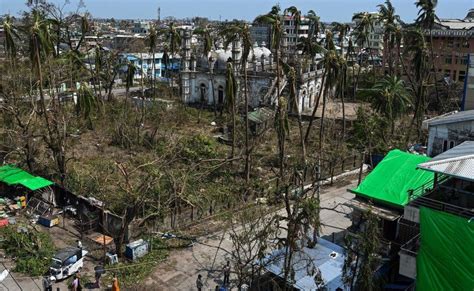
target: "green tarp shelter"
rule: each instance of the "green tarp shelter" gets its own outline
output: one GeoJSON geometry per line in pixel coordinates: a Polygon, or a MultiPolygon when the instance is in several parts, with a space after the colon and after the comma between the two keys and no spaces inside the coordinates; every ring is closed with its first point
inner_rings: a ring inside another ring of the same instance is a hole
{"type": "Polygon", "coordinates": [[[417,165],[430,160],[429,157],[407,153],[399,150],[392,150],[386,156],[362,182],[357,188],[352,190],[352,192],[363,197],[375,200],[396,207],[401,208],[409,202],[408,191],[417,188],[426,183],[434,179],[434,174],[423,170],[417,169],[417,165]]]}
{"type": "Polygon", "coordinates": [[[16,185],[21,185],[33,191],[41,188],[49,186],[54,183],[50,181],[41,177],[36,177],[21,169],[7,165],[0,167],[0,181],[6,184],[11,186],[16,185]]]}
{"type": "Polygon", "coordinates": [[[474,290],[474,221],[469,222],[469,219],[442,212],[423,207],[420,210],[421,245],[417,257],[417,276],[416,291],[449,290],[474,290]]]}

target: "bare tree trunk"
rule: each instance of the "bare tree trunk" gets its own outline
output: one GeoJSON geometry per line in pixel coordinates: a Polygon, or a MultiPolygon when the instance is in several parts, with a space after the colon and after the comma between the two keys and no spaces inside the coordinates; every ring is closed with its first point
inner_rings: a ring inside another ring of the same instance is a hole
{"type": "MultiPolygon", "coordinates": [[[[432,30],[430,27],[429,31],[430,37],[430,49],[432,62],[433,68],[434,83],[436,95],[436,97],[438,104],[440,103],[440,99],[437,81],[437,70],[435,62],[434,54],[433,41],[432,30]]],[[[455,77],[454,75],[453,77],[455,77]]]]}
{"type": "Polygon", "coordinates": [[[342,134],[342,139],[344,142],[345,138],[346,126],[345,105],[345,92],[347,81],[347,68],[345,68],[343,72],[342,80],[341,93],[342,114],[343,127],[342,134]]]}
{"type": "Polygon", "coordinates": [[[244,79],[245,101],[245,179],[247,184],[249,183],[250,177],[250,161],[249,140],[249,128],[248,107],[248,88],[247,71],[244,64],[244,70],[245,70],[244,75],[244,79]]]}
{"type": "Polygon", "coordinates": [[[316,103],[311,116],[308,126],[306,130],[305,138],[304,139],[304,143],[307,144],[309,137],[310,131],[314,121],[317,109],[318,109],[320,99],[323,93],[323,89],[325,88],[324,82],[325,84],[326,74],[326,70],[325,70],[322,77],[321,86],[316,103]]]}
{"type": "Polygon", "coordinates": [[[155,100],[156,96],[156,72],[155,55],[155,49],[153,46],[152,51],[152,65],[153,67],[152,71],[153,75],[152,79],[153,85],[152,83],[153,100],[155,100]]]}

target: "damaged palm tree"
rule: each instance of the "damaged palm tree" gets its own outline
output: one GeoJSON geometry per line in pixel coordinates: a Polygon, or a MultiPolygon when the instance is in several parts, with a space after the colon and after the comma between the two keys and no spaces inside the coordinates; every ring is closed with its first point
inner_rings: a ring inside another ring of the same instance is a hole
{"type": "Polygon", "coordinates": [[[76,113],[78,116],[82,113],[83,118],[87,120],[87,125],[90,130],[93,130],[92,113],[93,110],[97,109],[100,103],[98,101],[96,95],[92,92],[91,88],[84,83],[82,83],[78,91],[78,96],[76,108],[76,113]]]}
{"type": "Polygon", "coordinates": [[[236,106],[237,84],[235,76],[233,67],[231,59],[227,62],[226,79],[226,84],[225,88],[226,96],[226,106],[227,112],[231,115],[232,123],[232,143],[231,158],[233,159],[235,154],[236,136],[236,106]]]}

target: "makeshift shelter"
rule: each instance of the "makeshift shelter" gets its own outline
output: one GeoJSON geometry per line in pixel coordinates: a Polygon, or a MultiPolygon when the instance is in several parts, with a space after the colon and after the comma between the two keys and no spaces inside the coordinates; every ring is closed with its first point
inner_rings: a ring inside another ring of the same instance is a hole
{"type": "Polygon", "coordinates": [[[471,248],[474,244],[474,223],[468,219],[428,208],[422,207],[420,212],[421,246],[416,260],[417,276],[416,289],[421,291],[426,290],[474,290],[474,253],[471,248]]]}
{"type": "Polygon", "coordinates": [[[364,180],[359,186],[351,191],[358,196],[372,200],[397,208],[403,208],[409,202],[410,194],[415,190],[428,184],[432,186],[432,182],[434,178],[434,174],[423,170],[417,169],[418,164],[430,161],[429,157],[407,153],[399,150],[392,150],[387,155],[364,180]]]}
{"type": "Polygon", "coordinates": [[[279,287],[283,288],[286,284],[286,288],[291,287],[295,290],[346,290],[342,277],[342,273],[345,257],[345,252],[342,247],[324,239],[318,237],[318,241],[314,248],[303,247],[293,254],[292,263],[294,274],[294,281],[288,282],[283,282],[284,274],[285,252],[285,248],[274,250],[271,254],[264,258],[262,262],[267,272],[273,276],[268,285],[260,285],[265,290],[271,289],[272,283],[277,282],[283,284],[279,287]],[[319,274],[321,281],[317,282],[317,275],[319,274]]]}
{"type": "Polygon", "coordinates": [[[10,186],[20,185],[30,190],[34,191],[54,184],[53,182],[48,180],[41,177],[34,176],[23,170],[12,166],[7,165],[0,167],[0,181],[10,186]]]}
{"type": "Polygon", "coordinates": [[[269,124],[273,118],[275,114],[273,110],[267,108],[261,107],[263,108],[258,108],[253,111],[248,113],[248,117],[250,125],[249,126],[251,131],[253,135],[258,135],[265,131],[266,128],[268,128],[269,124]]]}

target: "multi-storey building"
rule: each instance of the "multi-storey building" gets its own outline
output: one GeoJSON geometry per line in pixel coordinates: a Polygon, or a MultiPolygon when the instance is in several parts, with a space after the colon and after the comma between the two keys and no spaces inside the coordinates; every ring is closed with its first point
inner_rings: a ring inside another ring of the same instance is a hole
{"type": "Polygon", "coordinates": [[[439,80],[442,76],[447,77],[456,82],[463,82],[467,74],[468,54],[474,52],[474,9],[471,9],[464,19],[444,19],[437,22],[431,32],[431,36],[429,30],[425,30],[425,34],[433,39],[433,51],[435,59],[435,66],[438,72],[438,78],[439,80]]]}
{"type": "MultiPolygon", "coordinates": [[[[284,41],[287,45],[287,49],[294,50],[296,47],[300,38],[303,37],[308,37],[309,33],[309,24],[307,19],[302,16],[297,31],[296,24],[294,17],[288,15],[283,16],[284,36],[284,41]]],[[[264,41],[267,45],[271,43],[271,26],[267,24],[256,24],[250,28],[252,40],[260,44],[264,41]]]]}
{"type": "Polygon", "coordinates": [[[474,108],[474,53],[470,53],[468,58],[467,75],[465,79],[463,94],[461,105],[461,109],[464,110],[473,110],[474,108]]]}
{"type": "Polygon", "coordinates": [[[309,24],[306,18],[302,16],[297,29],[296,24],[294,17],[286,15],[288,16],[284,16],[284,27],[286,35],[285,36],[287,45],[289,50],[294,50],[296,47],[301,37],[308,37],[309,33],[309,24]]]}
{"type": "Polygon", "coordinates": [[[270,45],[271,41],[271,29],[270,25],[266,24],[255,24],[250,27],[250,31],[251,37],[253,42],[257,42],[259,44],[265,43],[270,45]]]}
{"type": "Polygon", "coordinates": [[[163,59],[164,53],[155,53],[154,55],[150,53],[127,53],[121,55],[121,63],[131,62],[136,68],[134,79],[140,80],[142,78],[153,78],[153,73],[155,76],[155,78],[161,78],[166,76],[168,71],[175,71],[179,70],[181,58],[177,55],[170,57],[166,65],[163,59]],[[153,57],[154,59],[154,68],[153,65],[153,57]]]}
{"type": "MultiPolygon", "coordinates": [[[[373,29],[370,29],[368,39],[368,44],[366,40],[361,48],[369,48],[373,54],[377,55],[378,54],[382,54],[383,46],[383,23],[379,22],[380,21],[375,21],[373,25],[373,29]]],[[[375,19],[379,16],[378,12],[370,12],[369,14],[372,15],[375,19]]],[[[358,26],[359,22],[356,20],[354,23],[354,27],[358,26]]],[[[358,46],[357,42],[353,38],[354,46],[358,46]]]]}
{"type": "Polygon", "coordinates": [[[132,33],[136,33],[145,34],[149,31],[151,26],[149,21],[137,21],[139,22],[134,22],[134,25],[132,29],[132,33]]]}
{"type": "Polygon", "coordinates": [[[421,194],[410,201],[405,207],[403,217],[400,221],[410,224],[413,232],[413,237],[400,247],[400,256],[399,273],[404,276],[415,280],[416,290],[472,290],[474,286],[474,269],[472,265],[474,257],[471,247],[474,243],[474,226],[472,222],[474,215],[474,164],[474,142],[467,141],[439,155],[427,162],[418,165],[419,170],[434,173],[435,177],[432,185],[423,189],[421,194]]]}

